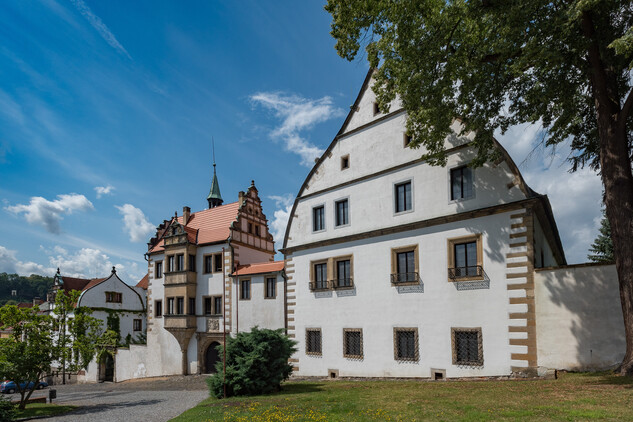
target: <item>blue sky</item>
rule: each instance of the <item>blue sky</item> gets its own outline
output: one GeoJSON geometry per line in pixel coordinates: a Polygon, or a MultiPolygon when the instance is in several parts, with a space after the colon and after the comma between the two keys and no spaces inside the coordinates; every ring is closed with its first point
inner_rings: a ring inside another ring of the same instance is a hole
{"type": "MultiPolygon", "coordinates": [[[[310,169],[309,161],[332,141],[360,87],[368,67],[363,59],[350,63],[337,56],[329,32],[330,18],[319,1],[160,2],[136,1],[43,0],[39,2],[4,2],[0,14],[0,251],[0,271],[51,275],[58,266],[68,275],[92,277],[108,275],[110,265],[116,265],[126,282],[135,283],[147,269],[142,255],[155,226],[187,205],[194,211],[204,209],[212,175],[212,137],[215,141],[218,178],[225,203],[236,201],[238,190],[245,190],[254,178],[273,230],[281,234],[290,202],[310,169]]],[[[521,168],[530,187],[550,196],[569,262],[583,262],[598,228],[601,190],[598,177],[587,169],[569,176],[565,146],[556,151],[537,149],[541,136],[540,127],[525,125],[498,137],[521,168]]]]}

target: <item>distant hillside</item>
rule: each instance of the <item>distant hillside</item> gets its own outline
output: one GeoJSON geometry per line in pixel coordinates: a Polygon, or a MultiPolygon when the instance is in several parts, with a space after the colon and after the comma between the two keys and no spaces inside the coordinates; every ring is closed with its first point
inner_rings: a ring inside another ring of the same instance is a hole
{"type": "Polygon", "coordinates": [[[16,302],[31,302],[35,296],[45,300],[47,293],[53,284],[54,278],[37,275],[33,275],[26,277],[15,274],[0,273],[0,306],[4,305],[7,301],[12,300],[16,302]],[[12,296],[12,290],[16,290],[16,296],[12,296]]]}

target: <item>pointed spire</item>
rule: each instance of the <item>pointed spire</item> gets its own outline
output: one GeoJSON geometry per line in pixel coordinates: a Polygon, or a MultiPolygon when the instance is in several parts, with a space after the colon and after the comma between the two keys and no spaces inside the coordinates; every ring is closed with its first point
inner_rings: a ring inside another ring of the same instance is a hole
{"type": "Polygon", "coordinates": [[[215,151],[214,146],[214,141],[212,137],[213,153],[213,177],[210,191],[207,200],[209,205],[209,209],[217,206],[222,205],[223,201],[220,191],[219,184],[216,173],[215,151]]]}

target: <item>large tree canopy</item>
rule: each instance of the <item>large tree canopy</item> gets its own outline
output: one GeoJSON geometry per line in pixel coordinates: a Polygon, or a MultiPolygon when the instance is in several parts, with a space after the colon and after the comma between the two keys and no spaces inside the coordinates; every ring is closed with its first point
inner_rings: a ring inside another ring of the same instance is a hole
{"type": "Polygon", "coordinates": [[[383,112],[397,94],[408,113],[407,125],[415,146],[421,146],[423,155],[433,164],[443,165],[446,161],[444,142],[454,118],[460,117],[466,131],[474,131],[478,156],[473,165],[479,165],[496,155],[492,133],[520,123],[540,123],[545,130],[547,146],[569,141],[572,148],[572,170],[587,164],[600,172],[605,190],[606,211],[612,230],[615,260],[618,273],[627,340],[627,350],[621,368],[622,373],[633,374],[633,243],[633,175],[631,171],[631,109],[633,105],[630,70],[633,64],[633,1],[607,0],[329,0],[326,9],[333,16],[332,31],[339,55],[352,61],[363,45],[370,65],[376,70],[374,89],[383,112]]]}

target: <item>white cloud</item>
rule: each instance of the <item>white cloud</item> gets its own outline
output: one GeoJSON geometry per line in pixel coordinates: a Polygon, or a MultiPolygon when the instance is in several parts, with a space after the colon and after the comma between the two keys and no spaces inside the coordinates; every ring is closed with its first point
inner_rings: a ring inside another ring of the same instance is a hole
{"type": "Polygon", "coordinates": [[[50,267],[46,267],[40,264],[32,262],[27,262],[19,261],[16,256],[16,252],[8,249],[0,245],[0,272],[13,273],[24,276],[28,276],[32,274],[49,275],[54,274],[54,269],[50,267]]]}
{"type": "Polygon", "coordinates": [[[83,195],[75,194],[68,194],[58,195],[56,200],[50,201],[42,197],[31,197],[29,205],[19,204],[5,207],[6,210],[15,214],[25,213],[26,221],[30,224],[37,224],[43,226],[51,233],[57,234],[61,233],[60,221],[63,214],[72,214],[73,211],[86,211],[94,209],[93,204],[83,195]]]}
{"type": "Polygon", "coordinates": [[[284,141],[286,150],[300,155],[302,164],[311,167],[315,161],[324,151],[299,135],[302,130],[310,129],[316,124],[342,115],[343,111],[333,106],[331,98],[327,96],[317,100],[311,100],[296,96],[288,96],[278,93],[269,93],[264,92],[255,94],[250,97],[251,101],[257,103],[274,112],[276,117],[282,120],[281,125],[270,133],[271,139],[284,141]]]}
{"type": "Polygon", "coordinates": [[[97,199],[99,199],[104,195],[110,195],[115,188],[113,186],[109,185],[107,186],[98,186],[93,189],[96,191],[96,195],[97,199]]]}
{"type": "Polygon", "coordinates": [[[155,226],[149,222],[142,211],[130,204],[125,204],[122,206],[116,206],[122,215],[126,230],[129,232],[131,242],[143,242],[148,240],[150,234],[155,230],[155,226]]]}
{"type": "Polygon", "coordinates": [[[119,42],[114,35],[98,16],[96,16],[83,0],[71,0],[71,1],[77,9],[86,19],[90,24],[111,47],[131,59],[131,57],[124,47],[119,42]]]}
{"type": "Polygon", "coordinates": [[[273,218],[269,223],[269,228],[272,235],[278,248],[280,248],[283,244],[285,233],[294,200],[294,198],[290,193],[282,196],[268,196],[269,199],[275,201],[276,209],[273,214],[273,218]]]}

